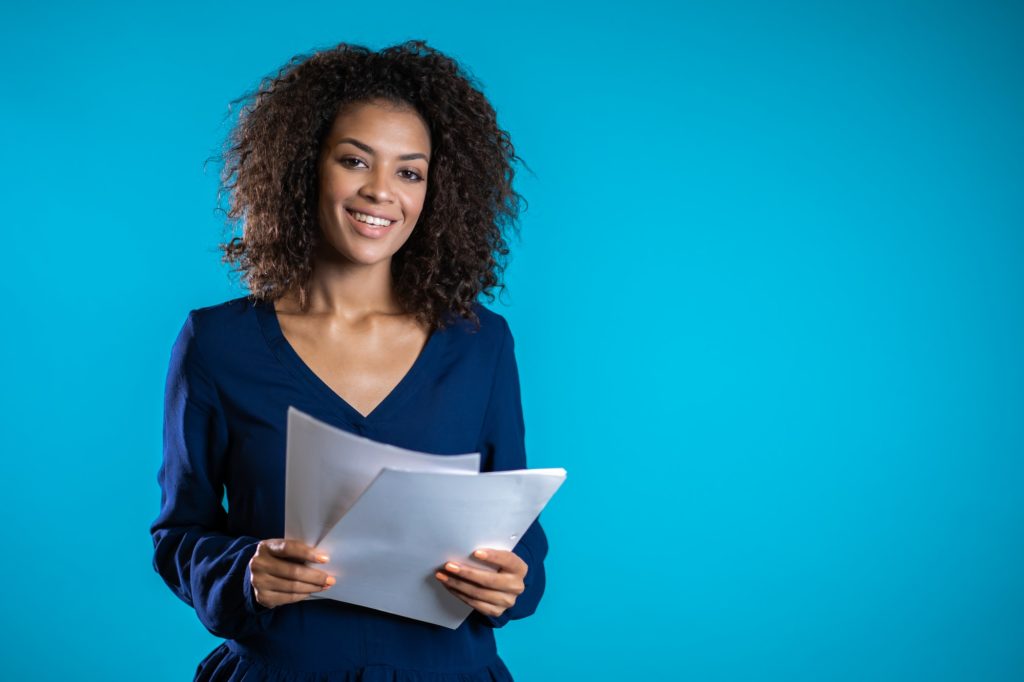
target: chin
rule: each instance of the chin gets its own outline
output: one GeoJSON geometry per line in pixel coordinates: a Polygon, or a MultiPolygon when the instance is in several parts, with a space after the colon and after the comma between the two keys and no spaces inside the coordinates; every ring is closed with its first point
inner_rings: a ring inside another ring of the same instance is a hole
{"type": "Polygon", "coordinates": [[[390,259],[393,254],[390,250],[376,248],[361,248],[357,247],[353,248],[349,243],[348,245],[334,246],[335,252],[345,260],[358,264],[367,265],[372,265],[390,259]]]}
{"type": "Polygon", "coordinates": [[[383,255],[356,253],[354,254],[346,254],[346,259],[355,264],[369,266],[392,260],[393,254],[388,253],[388,254],[383,255]]]}
{"type": "Polygon", "coordinates": [[[390,261],[408,240],[409,233],[402,235],[395,234],[376,240],[368,239],[358,234],[352,234],[347,232],[324,235],[322,247],[326,250],[325,256],[331,259],[340,259],[359,265],[375,265],[385,261],[390,261]]]}

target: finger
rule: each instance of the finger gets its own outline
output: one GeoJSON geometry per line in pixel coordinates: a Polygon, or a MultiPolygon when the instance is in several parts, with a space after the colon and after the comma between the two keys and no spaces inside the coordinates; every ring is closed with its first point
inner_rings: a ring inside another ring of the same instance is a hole
{"type": "Polygon", "coordinates": [[[272,555],[282,558],[320,563],[326,563],[330,559],[325,553],[298,540],[276,538],[268,540],[261,541],[260,545],[264,546],[272,555]]]}
{"type": "Polygon", "coordinates": [[[493,605],[500,606],[503,610],[512,606],[516,600],[516,595],[506,592],[484,588],[442,572],[438,572],[434,576],[450,589],[476,600],[493,605]]]}
{"type": "Polygon", "coordinates": [[[454,562],[447,562],[443,569],[450,574],[483,587],[498,590],[512,592],[519,595],[523,590],[523,582],[520,576],[513,572],[498,572],[481,569],[454,562]]]}
{"type": "Polygon", "coordinates": [[[506,609],[496,605],[481,601],[468,596],[453,589],[447,590],[452,594],[472,607],[479,612],[492,617],[497,617],[503,614],[506,609]]]}
{"type": "Polygon", "coordinates": [[[259,578],[259,585],[260,589],[268,589],[276,592],[287,593],[310,594],[322,591],[334,585],[336,581],[333,577],[328,576],[325,582],[320,584],[313,584],[303,581],[282,579],[271,575],[267,575],[259,578]]]}
{"type": "Polygon", "coordinates": [[[253,561],[252,572],[290,581],[299,581],[315,585],[324,585],[330,576],[327,572],[290,561],[272,558],[259,561],[253,561]]]}
{"type": "Polygon", "coordinates": [[[291,603],[299,602],[308,598],[309,594],[297,594],[289,592],[279,592],[271,590],[261,590],[257,597],[257,601],[262,604],[271,608],[291,603]]]}
{"type": "Polygon", "coordinates": [[[497,566],[500,570],[514,572],[524,577],[529,567],[524,560],[512,551],[489,548],[479,548],[473,554],[474,559],[475,558],[497,566]]]}

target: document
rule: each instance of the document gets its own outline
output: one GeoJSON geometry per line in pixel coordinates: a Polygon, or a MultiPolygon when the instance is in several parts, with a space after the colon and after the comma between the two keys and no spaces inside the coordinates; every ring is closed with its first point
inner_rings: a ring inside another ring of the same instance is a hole
{"type": "Polygon", "coordinates": [[[337,578],[334,586],[309,598],[338,600],[456,629],[474,609],[454,596],[433,575],[449,560],[493,571],[492,565],[471,558],[472,552],[481,546],[511,551],[567,477],[564,468],[536,469],[479,473],[479,454],[433,455],[398,448],[341,431],[290,407],[288,417],[286,504],[286,537],[297,537],[330,555],[328,564],[309,564],[337,578]]]}
{"type": "Polygon", "coordinates": [[[287,415],[285,537],[300,540],[312,546],[316,546],[383,469],[388,466],[410,470],[479,472],[480,453],[458,455],[431,455],[401,448],[356,435],[324,423],[290,406],[287,415]]]}
{"type": "Polygon", "coordinates": [[[479,547],[511,550],[564,480],[565,469],[543,469],[475,474],[411,471],[385,469],[319,545],[332,558],[326,570],[337,578],[334,586],[314,596],[333,598],[456,629],[474,609],[453,595],[433,575],[449,559],[493,571],[491,565],[472,559],[470,555],[479,547]]]}

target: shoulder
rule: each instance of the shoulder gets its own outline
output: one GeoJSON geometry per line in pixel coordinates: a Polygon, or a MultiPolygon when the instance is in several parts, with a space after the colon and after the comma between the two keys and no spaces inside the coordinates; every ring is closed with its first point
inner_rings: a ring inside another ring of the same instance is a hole
{"type": "Polygon", "coordinates": [[[222,333],[241,322],[252,313],[254,303],[250,296],[242,296],[219,303],[193,309],[189,312],[189,318],[196,330],[206,336],[222,333]]]}
{"type": "Polygon", "coordinates": [[[183,324],[175,344],[176,352],[186,354],[192,362],[204,365],[206,369],[220,365],[222,359],[231,355],[233,349],[238,350],[253,331],[257,331],[257,324],[254,312],[254,301],[247,295],[215,304],[196,308],[190,310],[183,324]]]}
{"type": "Polygon", "coordinates": [[[476,301],[471,307],[479,321],[479,327],[470,320],[460,317],[456,317],[450,320],[450,333],[457,341],[472,346],[497,350],[506,344],[511,342],[511,330],[508,322],[504,316],[476,301]]]}
{"type": "Polygon", "coordinates": [[[479,319],[479,328],[470,320],[460,317],[445,329],[446,354],[465,368],[472,376],[480,378],[504,376],[503,371],[514,366],[514,342],[509,323],[505,316],[479,303],[474,303],[473,310],[479,319]]]}

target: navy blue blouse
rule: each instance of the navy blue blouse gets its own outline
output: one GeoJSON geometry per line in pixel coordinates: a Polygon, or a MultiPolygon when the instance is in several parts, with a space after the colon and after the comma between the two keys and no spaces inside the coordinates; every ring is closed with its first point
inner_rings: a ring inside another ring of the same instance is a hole
{"type": "Polygon", "coordinates": [[[481,471],[525,468],[524,426],[513,338],[505,318],[477,303],[481,327],[451,315],[449,327],[433,331],[412,367],[394,390],[366,417],[341,398],[306,365],[283,336],[273,304],[243,297],[190,312],[173,346],[165,391],[163,461],[157,477],[162,491],[161,510],[150,529],[155,548],[153,566],[176,595],[193,607],[209,632],[226,640],[198,664],[196,680],[346,680],[458,682],[512,680],[497,653],[492,629],[534,613],[544,589],[547,539],[537,519],[513,549],[529,566],[524,590],[514,606],[497,619],[475,611],[455,630],[333,600],[315,599],[268,609],[254,599],[248,565],[260,540],[284,536],[286,413],[290,405],[338,428],[396,446],[437,454],[481,453],[481,471]]]}

